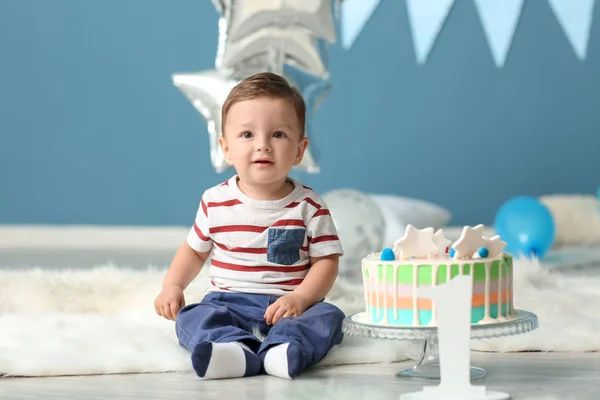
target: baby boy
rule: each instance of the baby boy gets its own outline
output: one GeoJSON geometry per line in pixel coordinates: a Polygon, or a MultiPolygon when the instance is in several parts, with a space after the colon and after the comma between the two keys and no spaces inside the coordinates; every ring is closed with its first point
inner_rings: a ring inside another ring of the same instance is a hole
{"type": "Polygon", "coordinates": [[[287,176],[292,168],[300,163],[308,144],[305,132],[305,104],[300,93],[283,78],[273,73],[262,73],[247,78],[232,89],[222,108],[222,136],[218,139],[227,162],[235,168],[236,174],[223,183],[204,191],[195,220],[186,240],[177,251],[163,281],[162,291],[155,300],[156,313],[176,322],[176,333],[180,344],[191,352],[192,365],[198,376],[207,379],[232,378],[264,373],[283,378],[294,378],[307,368],[321,360],[333,346],[340,343],[343,337],[341,329],[344,313],[337,307],[323,301],[338,275],[338,261],[343,252],[332,218],[324,202],[316,192],[287,176]],[[201,303],[185,305],[183,291],[199,273],[210,254],[209,272],[210,285],[201,303]]]}

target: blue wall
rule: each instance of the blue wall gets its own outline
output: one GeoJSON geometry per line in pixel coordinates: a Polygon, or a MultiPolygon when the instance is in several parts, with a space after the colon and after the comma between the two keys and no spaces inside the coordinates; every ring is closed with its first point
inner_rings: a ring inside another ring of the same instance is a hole
{"type": "MultiPolygon", "coordinates": [[[[404,1],[383,1],[350,52],[334,45],[331,58],[333,92],[321,107],[314,122],[312,149],[323,171],[317,175],[298,173],[294,176],[323,192],[340,186],[424,198],[449,208],[458,224],[492,223],[494,212],[509,197],[521,194],[594,192],[600,181],[600,166],[597,155],[600,145],[600,7],[596,7],[587,60],[579,62],[546,1],[527,2],[505,69],[495,67],[472,1],[456,3],[426,65],[416,65],[404,1]]],[[[124,0],[1,0],[0,11],[0,223],[130,224],[189,225],[202,190],[227,178],[231,172],[216,175],[210,163],[205,122],[171,82],[171,73],[213,68],[217,39],[217,14],[209,0],[124,0]]]]}

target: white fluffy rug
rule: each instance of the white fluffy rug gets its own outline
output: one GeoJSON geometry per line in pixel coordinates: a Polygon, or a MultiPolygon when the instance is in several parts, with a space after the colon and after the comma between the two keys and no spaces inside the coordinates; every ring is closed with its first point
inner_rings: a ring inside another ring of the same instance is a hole
{"type": "MultiPolygon", "coordinates": [[[[153,301],[159,290],[164,273],[163,269],[133,270],[102,266],[92,270],[32,270],[22,271],[0,270],[0,376],[44,376],[179,371],[190,371],[191,366],[188,353],[178,346],[173,323],[156,316],[153,307],[153,301]]],[[[600,277],[566,277],[551,275],[537,263],[519,260],[515,262],[515,303],[517,308],[533,311],[540,317],[540,330],[524,335],[471,342],[475,351],[600,351],[600,307],[600,277]]],[[[347,364],[400,361],[415,355],[415,344],[382,340],[375,340],[346,336],[344,342],[330,353],[319,365],[347,364]]],[[[339,280],[328,299],[348,314],[363,311],[361,283],[339,280]]],[[[207,278],[203,272],[186,291],[187,303],[200,301],[207,278]]]]}

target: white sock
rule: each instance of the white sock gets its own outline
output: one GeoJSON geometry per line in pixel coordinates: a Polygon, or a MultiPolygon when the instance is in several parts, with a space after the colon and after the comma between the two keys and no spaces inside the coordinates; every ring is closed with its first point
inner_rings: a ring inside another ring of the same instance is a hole
{"type": "Polygon", "coordinates": [[[239,378],[244,376],[246,372],[246,359],[243,347],[248,348],[240,343],[234,342],[230,343],[208,343],[212,348],[205,349],[210,352],[210,357],[203,378],[208,379],[239,378]]]}
{"type": "Polygon", "coordinates": [[[267,350],[267,352],[264,357],[263,366],[267,374],[278,377],[287,379],[291,379],[290,375],[289,375],[287,351],[290,343],[284,343],[273,347],[267,350]]]}

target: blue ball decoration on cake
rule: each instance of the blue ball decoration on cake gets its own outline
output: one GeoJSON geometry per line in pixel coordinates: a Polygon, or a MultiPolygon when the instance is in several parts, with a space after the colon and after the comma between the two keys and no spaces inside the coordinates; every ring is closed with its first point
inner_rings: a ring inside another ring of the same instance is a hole
{"type": "Polygon", "coordinates": [[[381,261],[392,261],[396,259],[395,254],[392,249],[388,248],[386,248],[382,251],[381,256],[381,261]]]}
{"type": "Polygon", "coordinates": [[[455,251],[453,248],[451,248],[449,253],[450,257],[454,257],[455,251]]]}
{"type": "Polygon", "coordinates": [[[478,253],[480,257],[484,258],[488,257],[489,253],[488,249],[487,249],[484,247],[480,248],[479,247],[478,253]]]}

